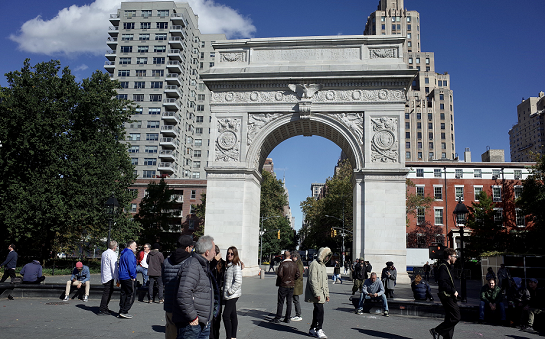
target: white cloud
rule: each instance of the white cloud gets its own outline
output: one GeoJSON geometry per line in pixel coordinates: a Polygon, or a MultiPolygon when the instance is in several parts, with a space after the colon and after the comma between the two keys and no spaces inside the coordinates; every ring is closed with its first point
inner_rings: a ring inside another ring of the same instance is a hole
{"type": "Polygon", "coordinates": [[[88,66],[84,64],[83,64],[79,66],[78,66],[73,70],[75,71],[82,71],[88,69],[88,66]]]}
{"type": "MultiPolygon", "coordinates": [[[[34,53],[50,55],[62,54],[69,55],[88,53],[99,55],[104,54],[108,48],[106,44],[108,26],[111,25],[108,19],[110,14],[116,13],[121,4],[121,0],[96,0],[89,5],[78,6],[74,5],[59,11],[55,18],[48,20],[44,20],[39,16],[24,23],[17,34],[12,34],[9,38],[17,43],[20,50],[34,53]]],[[[255,28],[249,19],[242,16],[235,10],[224,5],[219,4],[212,0],[187,0],[195,14],[199,15],[199,28],[202,33],[225,33],[228,38],[249,37],[255,32],[255,28]]]]}

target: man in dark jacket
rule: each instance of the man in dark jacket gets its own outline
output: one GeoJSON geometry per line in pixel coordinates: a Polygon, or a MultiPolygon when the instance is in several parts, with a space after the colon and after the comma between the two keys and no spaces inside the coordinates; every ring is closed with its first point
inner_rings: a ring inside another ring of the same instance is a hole
{"type": "Polygon", "coordinates": [[[0,282],[5,282],[8,277],[12,279],[16,277],[15,272],[15,267],[16,269],[18,255],[15,251],[15,245],[11,244],[8,247],[9,252],[5,261],[1,264],[0,263],[0,267],[4,266],[4,273],[2,278],[0,282]]]}
{"type": "Polygon", "coordinates": [[[275,317],[270,321],[274,323],[279,323],[282,316],[284,300],[286,299],[286,314],[284,320],[285,324],[290,322],[294,288],[295,286],[295,281],[299,278],[300,274],[297,264],[291,260],[291,255],[289,251],[284,251],[284,261],[282,261],[278,269],[277,276],[277,282],[279,286],[277,304],[277,312],[275,317]]]}
{"type": "Polygon", "coordinates": [[[176,324],[178,331],[177,339],[189,338],[204,339],[209,339],[210,326],[214,313],[214,288],[211,274],[209,270],[209,262],[215,257],[215,248],[214,239],[209,236],[201,236],[195,246],[195,251],[191,257],[184,261],[178,274],[179,281],[176,293],[176,298],[173,310],[173,322],[176,324]]]}
{"type": "Polygon", "coordinates": [[[23,284],[38,284],[45,280],[45,278],[42,273],[42,266],[38,260],[34,260],[27,264],[21,269],[20,273],[23,277],[23,284]]]}
{"type": "Polygon", "coordinates": [[[437,272],[438,289],[439,291],[438,295],[441,302],[445,309],[445,317],[443,322],[435,328],[430,329],[430,333],[434,339],[438,339],[440,335],[445,339],[452,339],[455,325],[460,321],[460,311],[456,299],[458,295],[452,277],[452,267],[457,258],[456,251],[451,248],[446,248],[444,251],[444,260],[441,261],[438,267],[437,272]]]}
{"type": "MultiPolygon", "coordinates": [[[[215,252],[216,256],[214,258],[210,263],[210,270],[215,280],[216,284],[216,290],[219,294],[221,296],[223,295],[223,290],[225,278],[226,265],[226,261],[221,257],[221,252],[218,246],[215,244],[215,252]]],[[[221,297],[219,299],[218,297],[219,305],[216,306],[217,312],[215,312],[213,320],[211,324],[210,335],[209,339],[219,339],[219,334],[221,326],[222,312],[222,303],[221,297]]]]}
{"type": "Polygon", "coordinates": [[[496,285],[496,282],[494,278],[492,278],[481,288],[480,299],[480,305],[479,322],[483,322],[485,318],[485,311],[495,312],[499,311],[501,319],[505,326],[506,317],[505,308],[503,302],[503,294],[500,287],[496,285]]]}
{"type": "Polygon", "coordinates": [[[163,297],[163,281],[161,276],[162,274],[162,268],[164,260],[164,256],[159,250],[160,244],[156,243],[152,246],[152,250],[148,253],[147,258],[148,269],[147,272],[149,284],[148,289],[148,303],[153,303],[154,289],[155,282],[157,282],[158,288],[158,293],[159,303],[161,304],[164,302],[163,297]]]}
{"type": "Polygon", "coordinates": [[[176,326],[172,320],[172,315],[176,297],[176,292],[178,284],[177,277],[178,272],[183,262],[191,256],[191,253],[195,245],[192,236],[188,235],[181,235],[177,242],[177,250],[164,261],[163,266],[162,277],[164,288],[164,308],[166,321],[165,338],[168,339],[175,339],[177,336],[177,330],[176,326]]]}
{"type": "Polygon", "coordinates": [[[119,267],[118,272],[120,287],[120,309],[118,317],[121,318],[130,319],[133,317],[128,312],[132,306],[134,299],[133,297],[134,293],[134,286],[136,278],[136,259],[135,255],[136,247],[136,242],[132,241],[128,241],[126,248],[122,252],[119,261],[119,267]]]}

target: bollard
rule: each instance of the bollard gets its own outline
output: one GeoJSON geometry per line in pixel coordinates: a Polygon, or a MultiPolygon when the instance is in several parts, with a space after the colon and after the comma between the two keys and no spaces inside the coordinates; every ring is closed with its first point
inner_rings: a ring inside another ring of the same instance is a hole
{"type": "Polygon", "coordinates": [[[265,273],[263,269],[260,269],[260,274],[259,272],[260,276],[260,279],[264,279],[264,277],[265,273]]]}

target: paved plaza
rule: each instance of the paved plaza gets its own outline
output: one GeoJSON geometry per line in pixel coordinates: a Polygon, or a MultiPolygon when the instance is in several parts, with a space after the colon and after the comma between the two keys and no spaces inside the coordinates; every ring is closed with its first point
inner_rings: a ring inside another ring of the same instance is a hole
{"type": "MultiPolygon", "coordinates": [[[[12,301],[5,299],[0,300],[0,332],[3,338],[28,338],[32,337],[57,338],[164,338],[165,319],[162,305],[135,302],[130,312],[135,318],[129,320],[112,317],[100,317],[96,315],[100,300],[92,298],[86,303],[76,299],[64,304],[60,299],[28,298],[16,299],[12,301]]],[[[442,320],[435,318],[417,317],[393,315],[387,318],[379,314],[355,315],[352,306],[348,299],[352,284],[348,281],[343,284],[330,284],[331,302],[325,305],[324,332],[331,338],[392,338],[396,339],[431,338],[427,330],[437,325],[442,320]]],[[[309,324],[311,320],[312,304],[302,302],[303,321],[286,324],[274,324],[267,322],[276,310],[276,297],[275,276],[271,274],[262,279],[255,277],[243,277],[242,295],[237,304],[239,320],[239,332],[237,338],[275,339],[308,337],[309,324]]],[[[456,327],[455,338],[517,338],[540,338],[537,334],[522,332],[517,329],[473,323],[462,322],[456,327]]],[[[48,277],[48,283],[61,283],[67,280],[67,276],[48,277]]],[[[110,307],[114,312],[118,310],[118,298],[111,300],[110,307]]],[[[92,281],[99,281],[99,275],[93,275],[92,281]]],[[[221,338],[225,337],[222,327],[221,338]]],[[[400,289],[400,294],[407,294],[400,289]]]]}

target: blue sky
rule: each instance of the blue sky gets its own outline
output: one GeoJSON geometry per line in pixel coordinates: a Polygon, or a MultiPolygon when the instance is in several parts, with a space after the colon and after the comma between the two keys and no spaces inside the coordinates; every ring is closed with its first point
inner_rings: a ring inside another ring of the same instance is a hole
{"type": "MultiPolygon", "coordinates": [[[[464,148],[470,147],[475,162],[487,148],[505,149],[506,161],[510,161],[508,131],[516,122],[516,107],[522,100],[545,90],[545,47],[543,43],[545,0],[449,1],[405,0],[405,8],[420,11],[422,52],[435,52],[436,72],[441,73],[448,72],[451,76],[451,88],[454,93],[454,109],[457,153],[463,158],[464,148]]],[[[31,63],[60,58],[63,66],[69,66],[78,79],[87,77],[95,70],[103,70],[105,58],[108,18],[105,14],[114,13],[120,0],[58,0],[54,1],[32,0],[20,0],[15,2],[5,1],[0,2],[0,56],[0,74],[21,68],[25,58],[31,58],[31,63]],[[32,20],[40,15],[42,21],[32,20]]],[[[227,32],[231,37],[274,37],[320,35],[343,35],[362,34],[368,14],[377,9],[378,0],[294,1],[190,0],[205,33],[227,32]]],[[[310,183],[323,182],[331,175],[341,151],[334,143],[319,137],[301,137],[286,140],[271,152],[279,180],[285,176],[290,195],[290,204],[296,220],[296,229],[300,228],[303,219],[298,204],[310,194],[310,183]]],[[[1,76],[0,85],[5,86],[7,81],[1,76]]]]}

